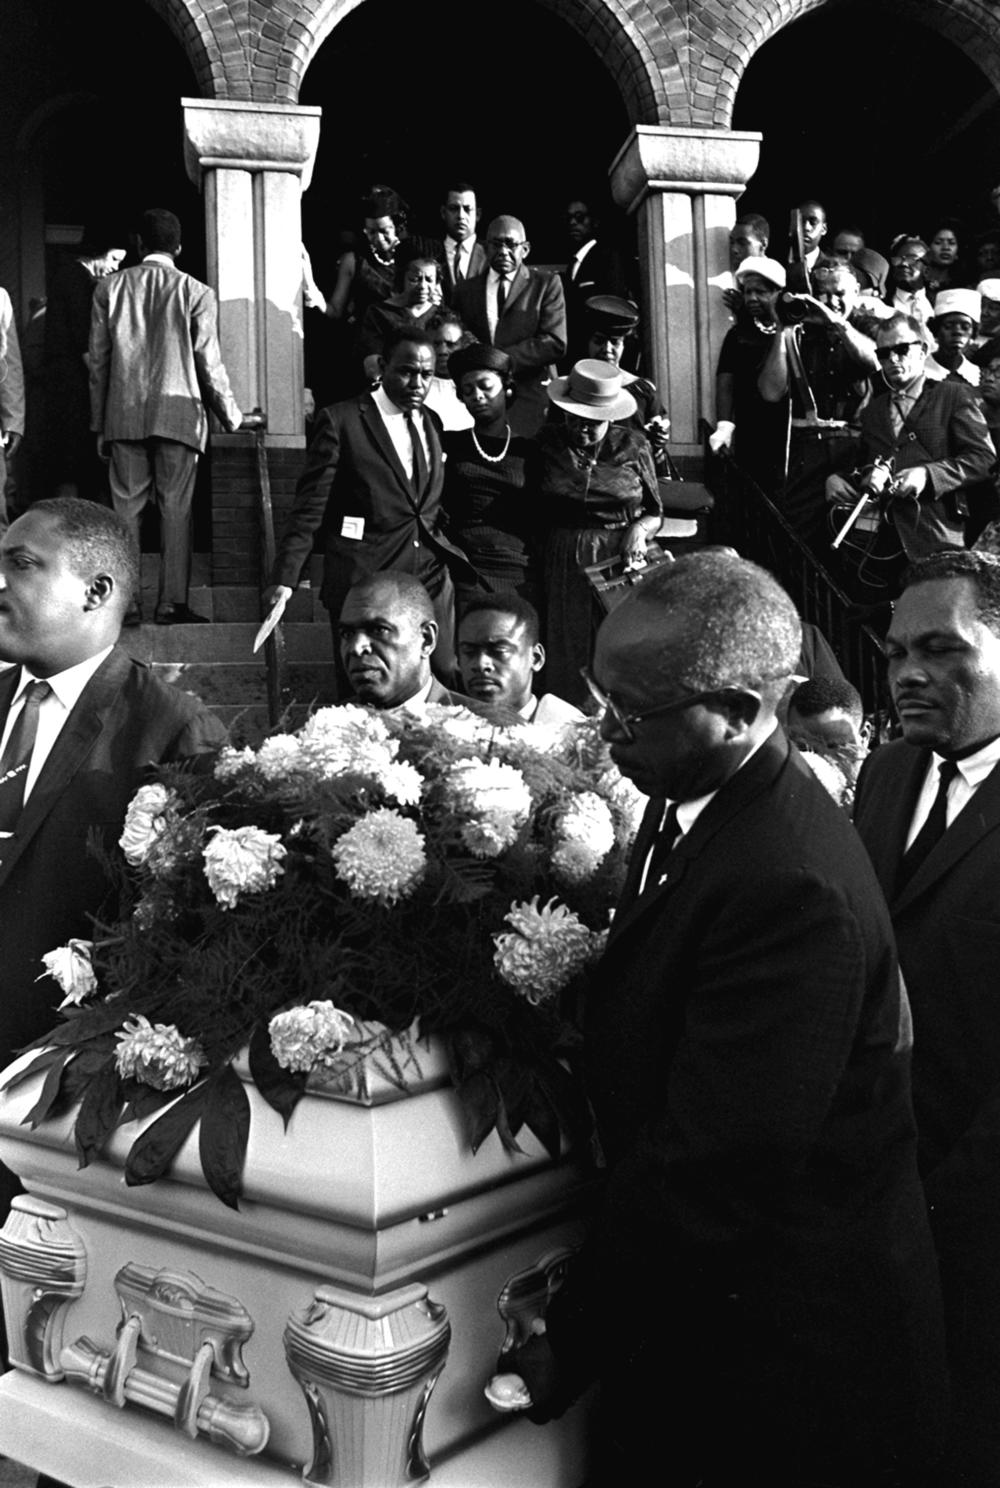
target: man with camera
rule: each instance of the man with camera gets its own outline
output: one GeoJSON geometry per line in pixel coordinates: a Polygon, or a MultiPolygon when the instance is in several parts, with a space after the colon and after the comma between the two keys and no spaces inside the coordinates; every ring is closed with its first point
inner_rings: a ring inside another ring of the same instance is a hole
{"type": "MultiPolygon", "coordinates": [[[[861,443],[857,463],[862,472],[874,462],[891,463],[892,476],[882,497],[885,513],[895,529],[902,551],[898,567],[946,548],[961,548],[965,545],[966,489],[987,477],[997,457],[986,421],[972,389],[960,381],[933,381],[924,373],[928,350],[919,321],[898,313],[880,325],[876,334],[876,351],[886,391],[874,398],[861,417],[861,443]]],[[[860,498],[865,476],[853,480],[835,472],[826,481],[827,500],[853,508],[860,498]]]]}
{"type": "Polygon", "coordinates": [[[870,395],[870,377],[878,368],[874,342],[854,321],[860,298],[859,283],[850,266],[834,258],[819,258],[812,272],[813,294],[781,293],[774,307],[779,326],[757,384],[762,397],[768,404],[790,401],[791,423],[784,487],[778,503],[786,518],[806,542],[821,549],[825,546],[824,482],[830,471],[845,464],[840,452],[847,442],[857,440],[859,412],[870,395]]]}

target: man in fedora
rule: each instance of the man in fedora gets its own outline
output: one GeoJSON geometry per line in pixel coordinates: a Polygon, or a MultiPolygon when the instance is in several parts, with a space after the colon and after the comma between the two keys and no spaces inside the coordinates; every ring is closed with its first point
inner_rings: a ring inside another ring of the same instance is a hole
{"type": "Polygon", "coordinates": [[[492,220],[487,231],[488,270],[456,284],[452,305],[477,340],[501,348],[511,357],[518,396],[511,410],[511,427],[514,433],[533,437],[541,429],[546,410],[543,387],[567,346],[566,310],[563,287],[558,274],[525,265],[531,247],[520,219],[504,214],[492,220]]]}
{"type": "Polygon", "coordinates": [[[601,360],[583,359],[566,376],[553,378],[547,389],[548,400],[563,416],[549,422],[538,437],[539,465],[538,489],[549,525],[545,545],[547,687],[576,706],[585,706],[589,696],[579,670],[590,662],[598,617],[585,568],[617,557],[634,566],[643,563],[648,542],[661,526],[662,514],[660,491],[649,440],[627,422],[635,412],[636,400],[624,385],[624,373],[601,360]]]}

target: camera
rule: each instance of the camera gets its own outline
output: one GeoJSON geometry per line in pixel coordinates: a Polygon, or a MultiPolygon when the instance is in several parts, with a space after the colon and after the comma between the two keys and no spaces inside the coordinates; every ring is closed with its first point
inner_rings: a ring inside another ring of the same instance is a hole
{"type": "Polygon", "coordinates": [[[808,319],[814,314],[814,307],[806,296],[788,291],[782,291],[777,297],[774,308],[774,312],[779,325],[787,326],[799,324],[808,319]]]}

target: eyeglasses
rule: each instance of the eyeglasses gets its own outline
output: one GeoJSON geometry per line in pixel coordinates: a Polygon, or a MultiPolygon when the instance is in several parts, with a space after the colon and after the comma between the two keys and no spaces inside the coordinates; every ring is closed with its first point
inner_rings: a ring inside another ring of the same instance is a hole
{"type": "Polygon", "coordinates": [[[625,713],[595,680],[588,667],[580,668],[580,673],[591,695],[605,713],[610,714],[617,730],[627,742],[633,742],[635,738],[634,727],[638,724],[650,718],[683,709],[707,698],[717,696],[723,688],[686,694],[676,699],[639,712],[625,713]]]}
{"type": "Polygon", "coordinates": [[[885,363],[891,360],[904,360],[911,348],[916,347],[922,347],[923,343],[919,341],[908,341],[876,349],[876,357],[880,363],[885,363]]]}
{"type": "Polygon", "coordinates": [[[925,255],[904,255],[894,256],[891,260],[892,265],[898,265],[919,266],[925,261],[925,255]]]}
{"type": "Polygon", "coordinates": [[[513,250],[526,246],[525,240],[514,240],[511,238],[497,238],[491,237],[487,240],[489,247],[500,248],[505,248],[513,250]]]}

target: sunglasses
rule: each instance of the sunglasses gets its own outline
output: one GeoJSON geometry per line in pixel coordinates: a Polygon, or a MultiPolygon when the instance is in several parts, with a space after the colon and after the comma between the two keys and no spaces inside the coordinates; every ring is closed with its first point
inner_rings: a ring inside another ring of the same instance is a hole
{"type": "Polygon", "coordinates": [[[909,341],[901,343],[897,343],[891,346],[876,349],[876,357],[880,363],[886,363],[892,360],[903,360],[911,348],[924,345],[919,341],[909,341]]]}

